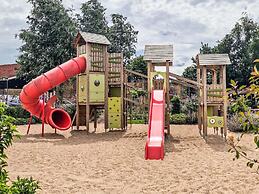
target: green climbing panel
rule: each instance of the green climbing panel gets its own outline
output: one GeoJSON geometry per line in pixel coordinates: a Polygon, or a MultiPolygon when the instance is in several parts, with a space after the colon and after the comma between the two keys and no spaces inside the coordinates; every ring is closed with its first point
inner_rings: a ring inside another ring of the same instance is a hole
{"type": "Polygon", "coordinates": [[[79,103],[86,103],[87,98],[86,91],[86,75],[84,74],[82,74],[78,76],[79,81],[78,84],[78,91],[79,99],[78,97],[79,103]]]}
{"type": "MultiPolygon", "coordinates": [[[[90,103],[102,103],[104,102],[105,92],[105,78],[104,74],[91,74],[93,73],[89,74],[89,99],[90,103]]],[[[82,74],[77,78],[79,79],[78,86],[79,103],[86,103],[87,99],[87,76],[86,74],[82,74]]]]}
{"type": "Polygon", "coordinates": [[[104,74],[90,74],[89,77],[89,93],[90,91],[89,99],[90,103],[93,102],[93,103],[97,103],[104,102],[105,92],[105,79],[104,74]]]}
{"type": "Polygon", "coordinates": [[[108,100],[108,127],[111,128],[121,128],[121,98],[119,97],[109,97],[108,100]]]}

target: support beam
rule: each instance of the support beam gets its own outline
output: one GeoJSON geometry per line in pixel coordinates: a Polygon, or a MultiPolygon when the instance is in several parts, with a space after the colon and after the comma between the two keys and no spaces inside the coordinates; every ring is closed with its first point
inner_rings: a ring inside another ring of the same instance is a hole
{"type": "Polygon", "coordinates": [[[167,131],[168,135],[170,135],[170,103],[169,88],[170,90],[169,85],[169,61],[166,61],[166,81],[165,79],[166,83],[166,113],[165,117],[166,115],[166,119],[167,131]]]}
{"type": "Polygon", "coordinates": [[[202,102],[203,100],[203,136],[206,140],[207,136],[207,71],[206,66],[202,66],[202,76],[203,92],[203,97],[202,102]]]}
{"type": "MultiPolygon", "coordinates": [[[[201,134],[202,128],[202,116],[203,112],[202,114],[203,110],[202,112],[201,100],[202,96],[201,94],[201,90],[199,87],[198,92],[198,126],[200,134],[201,134]]],[[[201,70],[198,66],[197,64],[197,81],[199,85],[201,82],[201,78],[200,80],[201,76],[201,70]]]]}
{"type": "Polygon", "coordinates": [[[223,78],[222,82],[223,92],[223,112],[224,126],[223,131],[224,129],[224,136],[226,139],[227,133],[227,99],[226,84],[226,66],[225,64],[222,68],[223,78]]]}

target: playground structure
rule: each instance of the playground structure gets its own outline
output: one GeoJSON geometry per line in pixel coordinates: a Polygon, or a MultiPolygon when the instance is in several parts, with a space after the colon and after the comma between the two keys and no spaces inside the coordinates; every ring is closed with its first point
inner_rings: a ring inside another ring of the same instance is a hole
{"type": "Polygon", "coordinates": [[[132,105],[136,105],[141,108],[144,112],[148,110],[148,128],[146,145],[145,150],[145,159],[164,159],[164,148],[165,136],[170,136],[170,96],[169,92],[172,85],[177,84],[197,89],[199,97],[198,120],[198,124],[200,133],[205,140],[208,134],[206,128],[213,128],[218,131],[219,127],[222,136],[226,137],[227,129],[227,104],[226,81],[226,65],[231,64],[228,55],[224,54],[199,54],[196,59],[197,65],[197,82],[180,76],[169,71],[169,67],[173,64],[173,45],[145,45],[144,59],[147,63],[147,75],[127,69],[123,66],[123,55],[120,53],[108,53],[107,48],[110,43],[106,36],[89,33],[79,32],[75,38],[74,45],[77,50],[77,57],[49,71],[33,80],[24,87],[20,95],[20,99],[23,107],[33,115],[41,119],[43,123],[42,128],[44,128],[44,122],[56,129],[65,130],[69,128],[84,129],[90,133],[89,122],[94,121],[94,133],[97,127],[98,114],[103,112],[104,118],[104,125],[105,131],[115,129],[126,130],[128,125],[128,120],[131,115],[131,109],[132,105]],[[74,76],[76,76],[76,113],[72,119],[64,110],[52,108],[57,98],[55,95],[46,102],[44,100],[44,93],[74,76]],[[147,97],[136,99],[132,98],[131,89],[138,90],[147,91],[147,97]],[[141,87],[137,87],[136,81],[128,80],[131,74],[142,79],[141,87]],[[165,71],[157,71],[157,68],[165,68],[165,71]],[[43,101],[39,98],[43,94],[43,101]]]}
{"type": "Polygon", "coordinates": [[[147,61],[148,71],[148,95],[150,104],[149,113],[149,117],[148,134],[145,151],[145,159],[164,159],[164,133],[170,134],[170,113],[169,106],[170,108],[169,85],[169,66],[172,65],[173,57],[173,45],[145,45],[144,60],[147,61]],[[155,67],[166,66],[166,72],[159,72],[155,71],[155,67]]]}
{"type": "Polygon", "coordinates": [[[83,125],[89,133],[89,124],[93,116],[94,128],[97,129],[97,111],[104,110],[104,122],[105,130],[115,128],[124,130],[126,126],[126,118],[124,98],[125,94],[124,89],[123,62],[122,53],[108,53],[107,48],[110,43],[106,37],[102,35],[93,34],[91,33],[79,32],[75,40],[74,44],[77,49],[77,55],[86,57],[88,64],[88,68],[83,72],[77,76],[76,107],[76,113],[73,119],[73,123],[78,130],[83,125]]]}
{"type": "Polygon", "coordinates": [[[227,98],[228,98],[226,90],[226,65],[231,64],[228,54],[200,54],[196,56],[197,70],[197,83],[199,96],[198,119],[198,124],[199,130],[202,136],[206,139],[207,135],[207,128],[214,128],[218,134],[218,129],[222,129],[220,131],[221,135],[226,138],[227,132],[227,98]]]}

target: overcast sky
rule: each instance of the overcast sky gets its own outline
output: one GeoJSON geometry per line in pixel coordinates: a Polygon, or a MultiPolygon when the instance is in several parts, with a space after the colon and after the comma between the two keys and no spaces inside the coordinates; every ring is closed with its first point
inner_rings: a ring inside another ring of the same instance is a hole
{"type": "MultiPolygon", "coordinates": [[[[259,22],[259,0],[170,0],[101,0],[102,5],[107,8],[106,13],[108,17],[112,13],[120,13],[127,17],[130,23],[132,23],[139,32],[138,36],[137,53],[139,54],[143,53],[144,44],[173,44],[175,57],[173,71],[179,74],[181,74],[185,67],[191,65],[191,57],[196,55],[199,51],[200,43],[203,42],[213,45],[232,29],[236,21],[242,16],[242,12],[247,12],[255,21],[259,22]]],[[[26,17],[30,11],[30,6],[26,0],[0,0],[0,64],[7,63],[14,63],[16,58],[19,54],[17,49],[22,43],[14,37],[21,29],[26,27],[26,17]]],[[[63,0],[65,7],[73,7],[78,12],[81,3],[85,0],[63,0]]]]}

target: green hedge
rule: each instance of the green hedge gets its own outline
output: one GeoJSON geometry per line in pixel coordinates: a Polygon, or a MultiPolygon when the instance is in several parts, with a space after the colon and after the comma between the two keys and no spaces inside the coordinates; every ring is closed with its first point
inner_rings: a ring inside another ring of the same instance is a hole
{"type": "Polygon", "coordinates": [[[20,106],[8,106],[6,109],[6,114],[15,118],[28,118],[30,117],[30,113],[24,109],[20,106]]]}
{"type": "Polygon", "coordinates": [[[170,115],[170,123],[173,124],[186,124],[187,122],[187,115],[183,113],[178,113],[180,114],[174,114],[170,115]]]}
{"type": "Polygon", "coordinates": [[[128,124],[145,124],[145,120],[142,120],[138,119],[140,120],[128,120],[128,124]]]}

